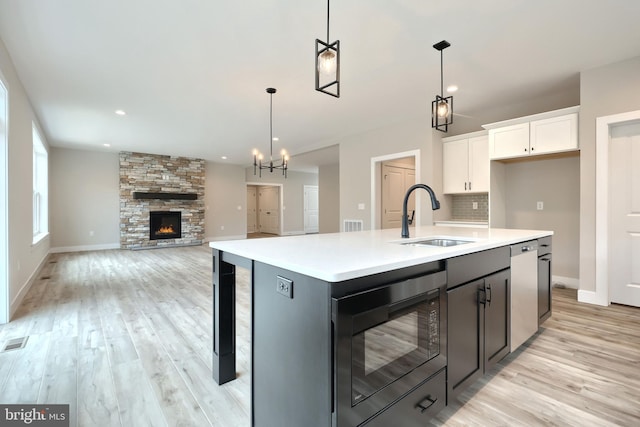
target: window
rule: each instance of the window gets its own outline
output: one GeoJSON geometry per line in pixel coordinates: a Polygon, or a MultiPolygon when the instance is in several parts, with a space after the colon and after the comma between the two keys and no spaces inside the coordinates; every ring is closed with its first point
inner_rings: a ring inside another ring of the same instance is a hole
{"type": "Polygon", "coordinates": [[[35,124],[32,125],[33,132],[33,243],[35,244],[48,234],[48,154],[35,124]]]}

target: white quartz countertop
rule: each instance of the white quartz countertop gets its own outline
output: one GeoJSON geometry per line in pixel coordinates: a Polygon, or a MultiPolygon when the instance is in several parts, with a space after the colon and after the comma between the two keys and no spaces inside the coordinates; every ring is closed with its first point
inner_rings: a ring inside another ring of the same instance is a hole
{"type": "Polygon", "coordinates": [[[399,229],[375,230],[351,232],[221,241],[210,242],[210,247],[222,251],[289,270],[329,282],[338,282],[368,275],[389,271],[494,248],[552,235],[553,231],[486,228],[468,228],[437,226],[425,226],[417,229],[410,228],[410,239],[401,239],[399,229]],[[450,247],[420,246],[403,245],[398,243],[422,240],[428,238],[447,238],[471,240],[472,242],[450,247]]]}

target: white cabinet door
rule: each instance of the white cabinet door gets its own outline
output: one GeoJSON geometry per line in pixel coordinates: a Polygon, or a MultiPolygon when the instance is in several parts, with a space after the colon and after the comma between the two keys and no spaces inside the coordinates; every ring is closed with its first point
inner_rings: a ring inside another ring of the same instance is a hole
{"type": "Polygon", "coordinates": [[[443,193],[462,193],[467,191],[467,184],[469,180],[468,169],[469,171],[469,160],[468,139],[461,139],[456,141],[446,142],[443,145],[443,193]]]}
{"type": "Polygon", "coordinates": [[[489,192],[490,183],[489,176],[489,145],[487,136],[481,136],[479,137],[469,138],[468,142],[469,160],[469,176],[468,191],[473,192],[489,192]]]}
{"type": "Polygon", "coordinates": [[[577,114],[570,114],[566,115],[540,120],[530,122],[530,151],[532,155],[576,150],[578,147],[578,140],[577,136],[578,130],[578,125],[577,114]]]}
{"type": "Polygon", "coordinates": [[[489,150],[490,159],[499,159],[520,157],[529,155],[529,122],[489,130],[489,150]]]}

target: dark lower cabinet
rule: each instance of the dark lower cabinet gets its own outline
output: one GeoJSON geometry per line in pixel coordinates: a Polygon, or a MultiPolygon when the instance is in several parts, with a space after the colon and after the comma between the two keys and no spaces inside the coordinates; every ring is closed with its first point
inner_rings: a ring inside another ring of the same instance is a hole
{"type": "Polygon", "coordinates": [[[551,274],[551,253],[538,257],[538,310],[539,320],[538,324],[541,325],[545,320],[551,316],[551,289],[552,285],[551,274]]]}
{"type": "Polygon", "coordinates": [[[538,314],[539,318],[538,325],[540,326],[545,320],[551,316],[552,310],[552,296],[551,292],[552,284],[552,236],[538,239],[538,314]]]}
{"type": "Polygon", "coordinates": [[[414,389],[384,411],[359,426],[365,427],[387,427],[391,426],[416,427],[426,425],[432,417],[445,407],[446,401],[446,382],[445,371],[444,369],[419,385],[414,389]]]}
{"type": "Polygon", "coordinates": [[[456,397],[495,364],[509,353],[510,339],[509,321],[510,317],[510,270],[507,269],[454,288],[448,291],[448,328],[447,339],[448,344],[447,389],[448,401],[456,397]]]}

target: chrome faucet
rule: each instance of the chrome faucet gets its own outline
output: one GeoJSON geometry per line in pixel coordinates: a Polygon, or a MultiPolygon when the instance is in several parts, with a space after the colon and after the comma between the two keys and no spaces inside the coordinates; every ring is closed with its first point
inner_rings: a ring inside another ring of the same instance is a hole
{"type": "Polygon", "coordinates": [[[440,202],[436,198],[435,194],[432,189],[428,186],[424,184],[415,184],[408,189],[405,195],[403,203],[402,218],[402,231],[401,238],[409,238],[409,236],[407,206],[410,195],[415,189],[420,188],[424,189],[429,193],[431,200],[432,210],[436,210],[440,208],[440,202]]]}

